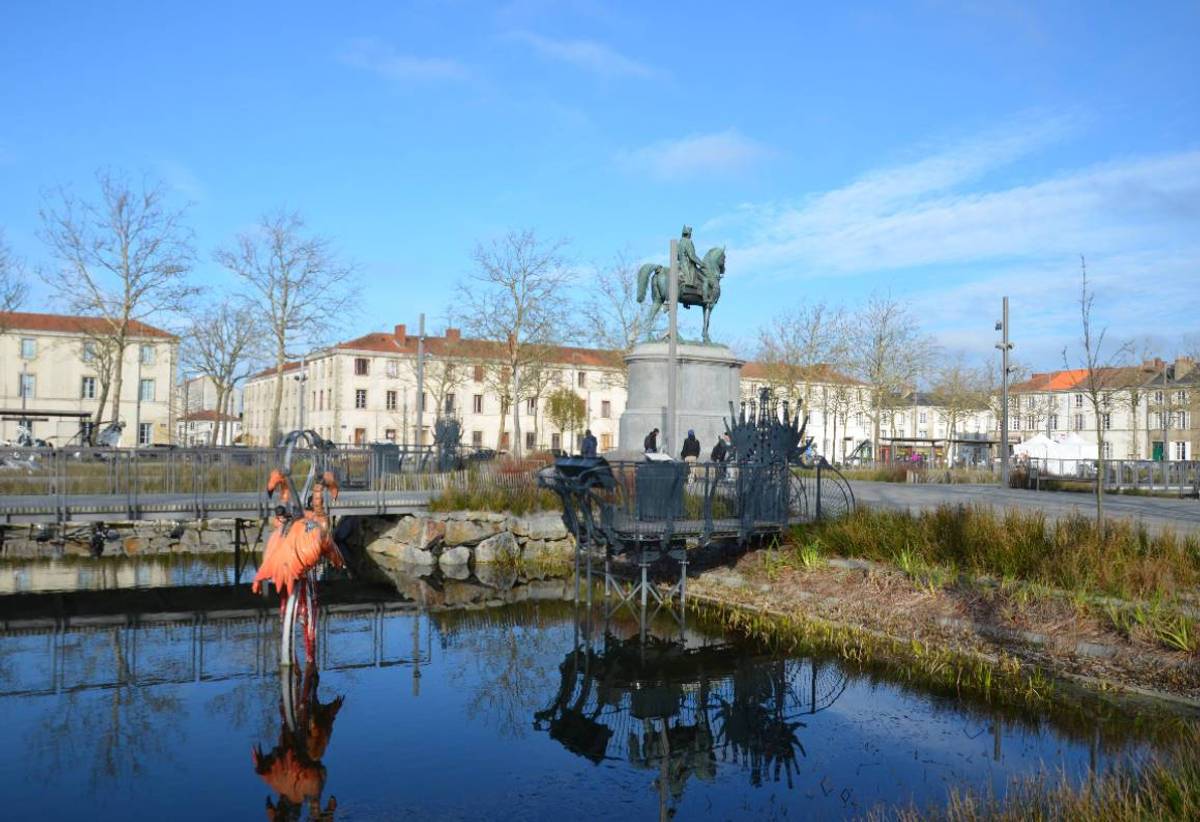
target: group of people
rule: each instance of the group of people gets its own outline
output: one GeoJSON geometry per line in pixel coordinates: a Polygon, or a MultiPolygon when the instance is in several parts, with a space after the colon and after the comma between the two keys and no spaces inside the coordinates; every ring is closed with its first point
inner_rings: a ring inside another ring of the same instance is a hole
{"type": "MultiPolygon", "coordinates": [[[[701,452],[701,444],[694,431],[689,429],[681,449],[680,458],[686,462],[693,463],[699,460],[701,452]]],[[[730,448],[729,433],[724,433],[718,439],[710,453],[710,461],[716,463],[724,463],[729,457],[730,448]]],[[[584,457],[596,457],[598,453],[598,444],[597,439],[588,428],[580,443],[580,454],[584,457]]],[[[645,453],[657,453],[659,428],[655,428],[646,437],[643,444],[645,453]]]]}
{"type": "MultiPolygon", "coordinates": [[[[701,452],[701,444],[694,431],[689,429],[681,449],[680,458],[686,462],[693,463],[699,460],[701,452]]],[[[723,463],[729,458],[729,436],[726,432],[718,438],[710,453],[710,461],[716,463],[723,463]]],[[[645,453],[658,453],[658,440],[659,428],[654,428],[646,437],[643,444],[645,453]]]]}

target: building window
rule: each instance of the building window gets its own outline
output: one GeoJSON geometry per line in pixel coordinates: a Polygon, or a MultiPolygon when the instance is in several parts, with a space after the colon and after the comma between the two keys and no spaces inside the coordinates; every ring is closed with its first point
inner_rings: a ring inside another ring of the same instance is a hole
{"type": "Polygon", "coordinates": [[[536,444],[535,433],[533,432],[526,432],[525,437],[525,447],[530,450],[534,449],[536,444]]]}
{"type": "Polygon", "coordinates": [[[456,410],[456,399],[454,394],[447,394],[444,399],[443,408],[443,413],[446,415],[453,415],[456,410]]]}
{"type": "Polygon", "coordinates": [[[1027,409],[1033,409],[1035,402],[1035,398],[1032,396],[1028,396],[1026,399],[1026,405],[1027,409]]]}
{"type": "Polygon", "coordinates": [[[152,436],[152,424],[143,422],[138,425],[137,440],[138,446],[147,446],[151,444],[152,436]]]}
{"type": "Polygon", "coordinates": [[[366,358],[355,358],[354,363],[354,372],[356,376],[369,376],[369,360],[366,358]]]}
{"type": "Polygon", "coordinates": [[[537,399],[532,397],[527,399],[526,404],[526,413],[529,415],[536,415],[537,411],[537,399]]]}
{"type": "Polygon", "coordinates": [[[1106,459],[1111,459],[1113,455],[1113,444],[1109,441],[1105,441],[1103,449],[1104,457],[1106,459]]]}
{"type": "Polygon", "coordinates": [[[602,433],[600,439],[600,447],[601,451],[608,451],[612,450],[612,433],[602,433]]]}
{"type": "Polygon", "coordinates": [[[861,427],[864,423],[864,416],[862,412],[857,412],[855,415],[855,424],[861,427]]]}
{"type": "Polygon", "coordinates": [[[601,403],[601,417],[606,419],[611,418],[611,402],[607,400],[603,400],[601,403]]]}
{"type": "Polygon", "coordinates": [[[397,378],[399,375],[399,361],[394,359],[388,359],[386,365],[386,376],[390,378],[397,378]]]}
{"type": "Polygon", "coordinates": [[[419,405],[422,412],[426,411],[428,408],[428,395],[426,392],[422,392],[419,396],[419,405]]]}
{"type": "Polygon", "coordinates": [[[363,409],[367,408],[367,391],[364,389],[355,389],[355,409],[363,409]]]}
{"type": "Polygon", "coordinates": [[[1112,426],[1112,417],[1111,413],[1105,413],[1101,415],[1102,425],[1105,430],[1111,430],[1112,426]]]}
{"type": "Polygon", "coordinates": [[[586,372],[581,371],[577,373],[577,385],[581,388],[586,387],[587,383],[587,376],[586,372]]]}
{"type": "Polygon", "coordinates": [[[1026,430],[1035,430],[1037,426],[1036,425],[1036,420],[1034,416],[1028,415],[1026,419],[1026,430]]]}
{"type": "Polygon", "coordinates": [[[551,449],[554,451],[561,451],[561,433],[552,433],[551,438],[551,449]]]}
{"type": "Polygon", "coordinates": [[[1084,398],[1082,394],[1074,394],[1074,404],[1076,408],[1081,408],[1083,405],[1083,400],[1084,398]]]}
{"type": "Polygon", "coordinates": [[[1187,416],[1186,412],[1181,411],[1176,414],[1176,428],[1184,431],[1187,427],[1187,416]]]}
{"type": "Polygon", "coordinates": [[[385,440],[389,442],[396,442],[396,429],[389,428],[385,430],[385,440]]]}
{"type": "Polygon", "coordinates": [[[81,378],[81,390],[80,395],[81,399],[95,399],[96,377],[86,376],[81,378]]]}
{"type": "Polygon", "coordinates": [[[1009,424],[1011,430],[1019,430],[1020,426],[1020,419],[1019,415],[1015,415],[1009,418],[1009,424]]]}
{"type": "Polygon", "coordinates": [[[1048,418],[1048,429],[1052,431],[1057,430],[1058,426],[1058,418],[1057,414],[1051,414],[1048,418]]]}
{"type": "Polygon", "coordinates": [[[480,414],[483,412],[483,395],[475,394],[473,397],[473,413],[480,414]]]}
{"type": "Polygon", "coordinates": [[[1179,441],[1174,443],[1175,449],[1175,460],[1187,460],[1187,441],[1179,441]]]}
{"type": "Polygon", "coordinates": [[[484,381],[484,367],[481,365],[475,365],[473,368],[473,380],[478,383],[484,381]]]}
{"type": "Polygon", "coordinates": [[[139,348],[139,353],[140,363],[144,365],[153,365],[155,362],[155,347],[150,344],[141,344],[139,348]]]}
{"type": "Polygon", "coordinates": [[[919,424],[927,424],[927,412],[921,411],[918,415],[918,420],[919,424]]]}
{"type": "Polygon", "coordinates": [[[32,359],[36,357],[37,353],[37,340],[34,338],[21,338],[20,345],[21,357],[24,359],[32,359]]]}
{"type": "Polygon", "coordinates": [[[1186,404],[1187,395],[1185,390],[1179,390],[1176,395],[1176,399],[1179,404],[1186,404]]]}
{"type": "Polygon", "coordinates": [[[1075,414],[1074,417],[1074,429],[1077,431],[1083,430],[1084,426],[1084,414],[1075,414]]]}
{"type": "Polygon", "coordinates": [[[1160,391],[1155,391],[1154,396],[1154,403],[1161,405],[1163,402],[1163,393],[1160,389],[1160,391]]]}
{"type": "Polygon", "coordinates": [[[139,384],[139,400],[143,402],[152,402],[155,398],[155,380],[152,378],[142,378],[139,384]]]}
{"type": "Polygon", "coordinates": [[[355,428],[354,430],[353,441],[355,445],[363,445],[366,441],[366,428],[355,428]]]}
{"type": "Polygon", "coordinates": [[[483,432],[480,430],[472,430],[471,437],[472,446],[476,448],[481,448],[483,444],[483,432]]]}
{"type": "Polygon", "coordinates": [[[397,409],[398,392],[394,390],[387,390],[385,397],[385,404],[386,410],[393,411],[397,409]]]}
{"type": "Polygon", "coordinates": [[[96,357],[96,343],[91,341],[87,341],[83,343],[82,352],[82,358],[85,363],[95,362],[96,357]]]}

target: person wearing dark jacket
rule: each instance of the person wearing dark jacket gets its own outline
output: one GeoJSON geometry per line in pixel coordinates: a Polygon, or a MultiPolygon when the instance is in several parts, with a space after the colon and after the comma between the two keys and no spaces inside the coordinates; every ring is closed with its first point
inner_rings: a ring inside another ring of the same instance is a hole
{"type": "Polygon", "coordinates": [[[718,440],[716,444],[711,451],[710,460],[715,463],[722,463],[726,461],[728,454],[728,448],[726,443],[727,435],[722,435],[718,440]]]}
{"type": "Polygon", "coordinates": [[[694,462],[698,460],[701,448],[699,440],[695,436],[694,430],[689,430],[681,448],[681,459],[690,462],[694,462]]]}
{"type": "Polygon", "coordinates": [[[597,440],[590,430],[586,429],[581,444],[581,456],[586,457],[597,457],[597,440]]]}
{"type": "Polygon", "coordinates": [[[656,453],[658,449],[657,440],[659,429],[655,428],[646,436],[644,443],[644,451],[647,453],[656,453]]]}

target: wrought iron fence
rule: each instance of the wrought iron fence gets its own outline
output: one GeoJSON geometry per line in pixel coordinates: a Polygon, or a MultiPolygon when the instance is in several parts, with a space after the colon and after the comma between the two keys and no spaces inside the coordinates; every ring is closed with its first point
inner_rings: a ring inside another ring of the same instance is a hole
{"type": "Polygon", "coordinates": [[[1200,493],[1200,460],[1104,460],[1102,470],[1097,459],[1029,458],[1016,463],[1015,467],[1026,469],[1026,486],[1037,489],[1046,480],[1085,482],[1095,484],[1101,477],[1106,490],[1176,492],[1181,495],[1200,493]]]}

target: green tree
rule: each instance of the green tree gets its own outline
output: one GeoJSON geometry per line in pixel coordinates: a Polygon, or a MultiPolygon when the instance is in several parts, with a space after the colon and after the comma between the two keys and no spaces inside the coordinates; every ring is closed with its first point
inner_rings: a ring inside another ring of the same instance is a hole
{"type": "Polygon", "coordinates": [[[551,393],[547,399],[546,414],[549,421],[561,432],[577,432],[585,424],[586,416],[586,405],[585,400],[569,388],[564,386],[551,393]]]}

